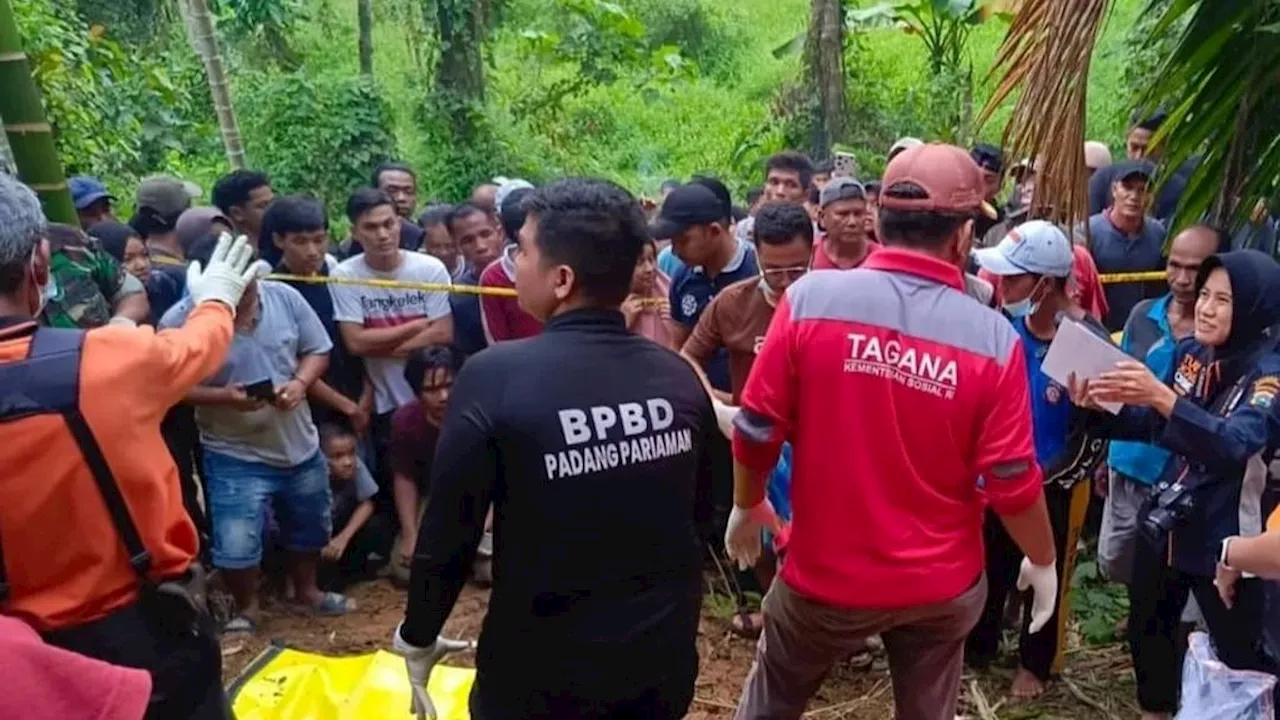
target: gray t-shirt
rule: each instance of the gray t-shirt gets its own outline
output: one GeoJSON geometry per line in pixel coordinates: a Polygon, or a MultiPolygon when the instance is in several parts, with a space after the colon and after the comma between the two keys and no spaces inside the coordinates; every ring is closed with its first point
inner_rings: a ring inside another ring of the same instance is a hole
{"type": "MultiPolygon", "coordinates": [[[[219,387],[250,384],[269,379],[277,389],[287,383],[297,370],[300,356],[327,354],[333,346],[322,323],[300,293],[284,283],[263,280],[258,283],[260,310],[258,322],[251,332],[236,331],[224,365],[202,384],[219,387]]],[[[270,405],[248,413],[224,406],[197,406],[196,417],[202,443],[208,449],[243,460],[278,467],[292,467],[310,459],[319,449],[318,435],[308,402],[304,400],[293,411],[282,411],[270,405]]],[[[174,327],[182,325],[194,305],[188,296],[162,316],[160,328],[174,327]]]]}
{"type": "MultiPolygon", "coordinates": [[[[1165,270],[1164,247],[1166,232],[1164,225],[1151,217],[1146,217],[1139,235],[1127,236],[1115,227],[1105,213],[1099,213],[1089,219],[1089,249],[1100,274],[1160,271],[1165,270]]],[[[1162,296],[1168,289],[1166,281],[1108,283],[1103,287],[1109,310],[1104,322],[1109,332],[1120,331],[1133,308],[1140,300],[1162,296]]],[[[1077,242],[1083,238],[1082,227],[1075,230],[1077,242]]]]}
{"type": "Polygon", "coordinates": [[[351,480],[333,488],[331,509],[334,533],[341,532],[359,504],[375,496],[378,492],[378,488],[370,472],[362,461],[357,458],[355,477],[351,480]]]}
{"type": "MultiPolygon", "coordinates": [[[[335,322],[359,324],[367,328],[392,328],[423,318],[433,320],[450,314],[449,293],[355,285],[332,284],[331,288],[335,322]]],[[[363,254],[347,259],[330,274],[337,278],[371,279],[451,285],[450,273],[439,259],[422,253],[401,251],[402,263],[394,272],[377,272],[367,265],[363,254]]],[[[389,413],[412,400],[414,395],[403,376],[405,360],[387,357],[364,357],[364,365],[375,392],[375,410],[377,414],[389,413]]]]}

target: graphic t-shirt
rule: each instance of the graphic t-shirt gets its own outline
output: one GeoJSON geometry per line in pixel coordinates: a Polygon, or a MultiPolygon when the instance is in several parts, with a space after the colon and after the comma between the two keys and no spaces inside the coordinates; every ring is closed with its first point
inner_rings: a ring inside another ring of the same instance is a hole
{"type": "MultiPolygon", "coordinates": [[[[392,328],[424,318],[433,320],[450,314],[449,294],[445,292],[414,290],[343,284],[331,285],[335,322],[361,324],[365,328],[392,328]]],[[[332,272],[334,278],[371,279],[451,285],[450,273],[441,261],[432,256],[414,252],[401,251],[401,265],[392,272],[375,271],[366,264],[364,253],[340,263],[332,272]]],[[[389,357],[365,357],[364,364],[375,393],[375,412],[380,415],[390,412],[412,400],[414,395],[403,376],[405,360],[389,357]]]]}
{"type": "Polygon", "coordinates": [[[774,309],[765,299],[757,278],[750,278],[730,285],[714,298],[703,312],[683,349],[688,355],[704,366],[721,347],[728,352],[731,390],[734,404],[738,404],[741,393],[774,314],[774,309]]]}

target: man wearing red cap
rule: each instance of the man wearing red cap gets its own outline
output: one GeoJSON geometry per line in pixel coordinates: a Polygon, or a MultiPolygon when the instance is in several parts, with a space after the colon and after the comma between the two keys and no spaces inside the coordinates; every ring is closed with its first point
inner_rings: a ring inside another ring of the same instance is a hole
{"type": "Polygon", "coordinates": [[[792,519],[788,559],[763,604],[765,627],[736,718],[798,718],[830,667],[871,635],[880,634],[888,654],[898,720],[953,720],[966,636],[976,622],[986,596],[981,538],[984,509],[990,505],[1025,554],[1018,586],[1034,588],[1033,630],[1050,617],[1056,593],[1055,550],[1034,450],[1025,363],[1019,337],[1005,318],[965,294],[962,271],[983,197],[982,173],[963,149],[937,144],[909,148],[892,159],[883,178],[879,222],[884,248],[852,271],[812,273],[791,286],[780,303],[742,395],[742,410],[734,421],[735,499],[725,545],[736,562],[754,562],[760,551],[760,528],[777,525],[765,495],[765,481],[785,440],[793,445],[792,519]]]}

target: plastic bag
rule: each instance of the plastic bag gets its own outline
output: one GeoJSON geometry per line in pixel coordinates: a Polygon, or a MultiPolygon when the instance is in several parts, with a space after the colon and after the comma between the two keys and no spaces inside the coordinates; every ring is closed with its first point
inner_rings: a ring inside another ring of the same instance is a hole
{"type": "Polygon", "coordinates": [[[1231,669],[1218,660],[1207,633],[1195,632],[1190,635],[1188,651],[1183,666],[1181,704],[1175,720],[1274,720],[1275,714],[1273,691],[1277,678],[1264,672],[1231,669]]]}

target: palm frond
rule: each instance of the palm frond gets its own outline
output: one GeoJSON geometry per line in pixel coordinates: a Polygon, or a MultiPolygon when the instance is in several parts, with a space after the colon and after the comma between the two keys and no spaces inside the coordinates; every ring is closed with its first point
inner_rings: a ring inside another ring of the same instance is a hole
{"type": "Polygon", "coordinates": [[[1096,40],[1110,5],[1110,0],[1022,0],[990,72],[999,79],[993,95],[978,117],[979,124],[985,123],[1005,101],[1016,94],[1014,106],[1004,133],[1003,145],[1009,157],[1038,157],[1039,167],[1033,205],[1055,220],[1073,225],[1087,219],[1088,197],[1083,151],[1088,72],[1096,40]]]}

